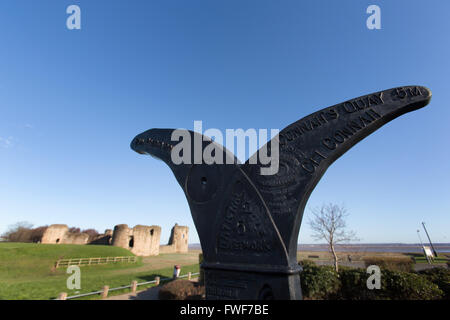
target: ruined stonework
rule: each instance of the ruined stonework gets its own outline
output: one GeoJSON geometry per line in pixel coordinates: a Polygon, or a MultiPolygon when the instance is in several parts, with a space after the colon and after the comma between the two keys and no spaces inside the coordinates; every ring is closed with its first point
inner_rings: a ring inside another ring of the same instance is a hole
{"type": "Polygon", "coordinates": [[[95,237],[91,240],[90,239],[89,244],[102,245],[111,245],[113,232],[111,229],[106,229],[104,233],[105,234],[100,234],[95,237]]]}
{"type": "Polygon", "coordinates": [[[64,224],[53,224],[48,227],[45,231],[42,237],[41,242],[41,243],[48,244],[58,244],[63,243],[63,241],[65,237],[68,232],[68,226],[64,224]]]}
{"type": "Polygon", "coordinates": [[[124,224],[119,224],[121,225],[116,225],[114,228],[112,240],[111,245],[124,248],[129,249],[129,229],[128,225],[124,224]]]}
{"type": "Polygon", "coordinates": [[[73,233],[67,232],[65,235],[64,239],[62,241],[63,244],[87,244],[89,239],[89,235],[85,233],[73,233]]]}
{"type": "Polygon", "coordinates": [[[53,224],[48,227],[44,232],[40,243],[49,244],[87,244],[89,239],[89,235],[85,233],[73,233],[69,232],[68,226],[64,224],[53,224]]]}
{"type": "Polygon", "coordinates": [[[188,236],[189,228],[186,226],[178,226],[178,224],[175,224],[171,231],[171,235],[170,236],[168,245],[164,245],[159,248],[160,253],[188,253],[188,236]]]}
{"type": "Polygon", "coordinates": [[[165,253],[184,253],[188,252],[188,227],[175,225],[172,229],[168,245],[160,246],[161,227],[155,225],[151,226],[138,225],[133,228],[129,228],[127,224],[122,224],[114,226],[114,231],[109,229],[105,230],[104,234],[100,234],[92,238],[86,233],[70,233],[67,225],[63,224],[55,224],[48,227],[42,236],[41,243],[48,244],[81,244],[112,245],[130,250],[134,254],[138,256],[151,256],[158,255],[160,252],[165,253]]]}
{"type": "Polygon", "coordinates": [[[146,226],[138,225],[133,228],[133,234],[134,246],[130,249],[135,255],[142,256],[159,255],[159,249],[161,232],[161,228],[158,226],[146,226]]]}
{"type": "Polygon", "coordinates": [[[121,247],[129,250],[136,255],[142,256],[159,255],[159,247],[161,232],[161,228],[158,226],[148,226],[138,225],[131,229],[126,224],[123,224],[115,226],[111,244],[115,246],[121,247]]]}

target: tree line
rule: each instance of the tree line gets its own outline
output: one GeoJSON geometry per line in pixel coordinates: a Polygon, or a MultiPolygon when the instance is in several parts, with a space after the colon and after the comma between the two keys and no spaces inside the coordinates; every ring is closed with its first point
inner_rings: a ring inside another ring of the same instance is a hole
{"type": "MultiPolygon", "coordinates": [[[[40,242],[44,233],[48,227],[47,225],[33,228],[33,224],[26,221],[21,221],[9,226],[8,230],[1,235],[0,238],[1,240],[11,242],[27,242],[36,243],[40,242]]],[[[86,233],[89,235],[89,241],[93,239],[100,234],[98,231],[92,228],[82,230],[77,227],[70,227],[68,231],[75,234],[86,233]]]]}

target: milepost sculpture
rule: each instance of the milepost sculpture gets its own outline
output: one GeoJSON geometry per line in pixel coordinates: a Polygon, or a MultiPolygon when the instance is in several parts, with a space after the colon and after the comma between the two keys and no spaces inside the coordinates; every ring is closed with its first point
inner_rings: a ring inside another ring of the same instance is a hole
{"type": "MultiPolygon", "coordinates": [[[[171,139],[174,129],[151,129],[136,136],[131,143],[131,148],[138,153],[151,155],[162,160],[169,166],[186,195],[194,222],[200,239],[204,257],[206,299],[302,299],[300,283],[301,269],[297,261],[297,242],[304,209],[309,196],[328,167],[338,158],[358,142],[388,122],[406,113],[426,106],[431,98],[430,90],[421,86],[404,86],[374,93],[346,101],[318,111],[295,122],[284,129],[275,138],[279,146],[279,171],[272,175],[261,175],[261,169],[265,167],[259,160],[254,164],[246,163],[240,164],[231,153],[221,146],[214,146],[223,152],[227,164],[209,164],[204,161],[174,164],[170,154],[178,142],[171,139]]],[[[203,148],[216,143],[192,131],[188,131],[192,141],[200,137],[203,148]]],[[[264,146],[271,153],[271,143],[264,146]]],[[[191,155],[195,153],[193,145],[191,155]]]]}

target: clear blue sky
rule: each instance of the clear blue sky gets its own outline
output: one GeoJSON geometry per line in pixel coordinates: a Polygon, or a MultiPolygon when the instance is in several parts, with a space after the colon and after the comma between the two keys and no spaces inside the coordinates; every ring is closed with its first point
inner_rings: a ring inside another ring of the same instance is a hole
{"type": "MultiPolygon", "coordinates": [[[[345,203],[350,215],[347,225],[356,231],[362,242],[418,242],[416,231],[425,220],[434,242],[450,242],[450,89],[449,85],[450,63],[450,1],[254,1],[231,0],[209,1],[41,0],[37,1],[1,0],[0,8],[0,233],[15,222],[26,220],[38,225],[60,223],[86,228],[93,227],[101,231],[117,224],[157,224],[163,227],[162,241],[168,241],[170,229],[175,222],[190,226],[190,242],[199,242],[183,192],[169,170],[162,162],[134,153],[128,146],[135,134],[151,128],[193,128],[193,120],[202,120],[205,128],[281,128],[319,109],[368,93],[401,85],[418,84],[431,88],[433,96],[430,106],[394,120],[353,148],[330,167],[311,196],[306,208],[319,206],[325,202],[345,203]],[[66,8],[72,4],[80,5],[82,13],[82,30],[68,30],[66,8]],[[368,30],[366,9],[371,3],[381,6],[382,30],[368,30]]],[[[305,222],[311,214],[307,208],[299,237],[301,243],[312,243],[309,227],[305,222]]]]}

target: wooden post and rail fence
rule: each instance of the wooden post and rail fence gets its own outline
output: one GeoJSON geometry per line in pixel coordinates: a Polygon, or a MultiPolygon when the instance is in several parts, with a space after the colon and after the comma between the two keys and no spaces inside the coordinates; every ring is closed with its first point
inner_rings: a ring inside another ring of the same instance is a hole
{"type": "Polygon", "coordinates": [[[54,264],[56,268],[62,267],[66,267],[74,265],[78,266],[82,266],[95,265],[112,263],[123,262],[133,263],[137,262],[138,257],[134,256],[123,256],[119,257],[105,257],[83,258],[60,259],[54,264]]]}
{"type": "Polygon", "coordinates": [[[179,276],[179,271],[175,273],[175,270],[180,270],[178,265],[174,267],[174,276],[171,278],[165,278],[155,277],[155,280],[139,283],[136,280],[132,281],[130,285],[123,286],[115,288],[111,288],[106,285],[101,290],[93,292],[85,293],[72,296],[67,296],[67,292],[63,292],[59,294],[56,300],[66,300],[79,298],[87,296],[96,295],[101,295],[102,300],[103,299],[107,298],[108,294],[112,291],[121,290],[129,288],[131,289],[131,293],[135,294],[137,290],[138,286],[146,285],[150,284],[154,284],[157,286],[163,281],[171,280],[179,278],[186,278],[191,281],[192,276],[196,276],[201,273],[193,273],[189,272],[184,275],[179,276]]]}

